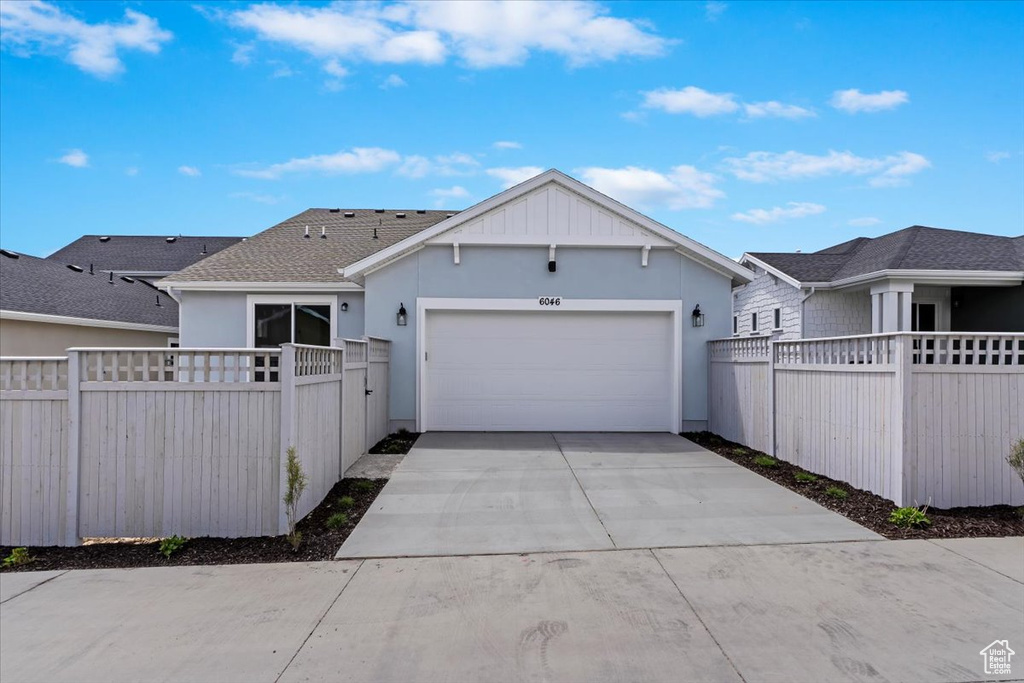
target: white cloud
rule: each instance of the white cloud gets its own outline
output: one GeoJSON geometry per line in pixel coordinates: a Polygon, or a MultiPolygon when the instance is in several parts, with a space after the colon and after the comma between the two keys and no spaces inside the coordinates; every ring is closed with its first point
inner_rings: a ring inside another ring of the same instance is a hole
{"type": "Polygon", "coordinates": [[[717,177],[710,173],[700,171],[692,166],[680,165],[673,168],[667,173],[631,166],[620,168],[607,168],[593,167],[581,169],[580,174],[586,182],[602,193],[628,205],[646,206],[663,205],[674,210],[711,207],[716,200],[724,197],[725,193],[716,187],[717,177]]]}
{"type": "Polygon", "coordinates": [[[907,93],[901,90],[883,91],[876,93],[863,93],[857,89],[849,89],[847,90],[835,91],[830,103],[833,107],[850,113],[867,112],[876,112],[895,108],[910,101],[907,93]]]}
{"type": "Polygon", "coordinates": [[[316,173],[327,175],[369,173],[379,172],[400,162],[402,157],[395,151],[379,148],[354,148],[350,151],[340,151],[332,154],[316,155],[291,159],[285,162],[273,164],[262,168],[241,168],[234,171],[236,175],[247,177],[265,179],[278,179],[286,174],[295,173],[316,173]]]}
{"type": "Polygon", "coordinates": [[[652,91],[643,92],[644,100],[641,106],[651,109],[657,109],[673,114],[686,113],[700,117],[704,117],[735,112],[739,107],[732,93],[712,93],[692,85],[681,89],[662,88],[652,91]]]}
{"type": "Polygon", "coordinates": [[[380,84],[379,88],[384,90],[404,87],[407,86],[406,81],[396,74],[391,74],[380,84]]]}
{"type": "Polygon", "coordinates": [[[81,168],[89,166],[89,157],[83,150],[75,148],[77,149],[72,149],[58,159],[58,162],[72,167],[81,168]]]}
{"type": "Polygon", "coordinates": [[[456,152],[448,155],[438,155],[431,158],[418,155],[411,155],[405,158],[397,171],[399,175],[416,179],[425,177],[429,175],[440,176],[454,176],[471,175],[479,165],[478,161],[469,154],[456,152]]]}
{"type": "Polygon", "coordinates": [[[848,151],[842,152],[831,150],[827,154],[818,156],[792,151],[777,153],[759,151],[750,153],[743,157],[726,158],[723,164],[738,179],[759,183],[786,180],[797,180],[838,175],[873,175],[868,184],[877,187],[906,184],[906,176],[915,174],[931,166],[930,162],[920,154],[905,151],[889,156],[874,158],[859,157],[848,151]]]}
{"type": "Polygon", "coordinates": [[[129,167],[125,169],[125,174],[130,177],[138,176],[140,170],[136,167],[129,167]]]}
{"type": "Polygon", "coordinates": [[[533,166],[525,166],[521,167],[507,167],[491,168],[486,170],[487,174],[498,179],[502,182],[503,189],[507,189],[544,172],[544,168],[533,166]]]}
{"type": "Polygon", "coordinates": [[[118,54],[122,50],[136,50],[152,54],[159,53],[162,44],[173,38],[171,33],[162,29],[154,18],[127,8],[122,22],[90,24],[62,11],[58,6],[38,0],[23,2],[0,2],[0,42],[12,47],[17,54],[27,56],[38,53],[59,54],[82,71],[98,77],[111,77],[123,71],[124,66],[118,54]]]}
{"type": "Polygon", "coordinates": [[[718,20],[728,7],[726,3],[715,0],[712,0],[704,4],[705,15],[706,21],[714,22],[718,20]]]}
{"type": "Polygon", "coordinates": [[[671,42],[652,33],[644,22],[611,17],[606,7],[586,0],[521,2],[492,0],[470,3],[440,0],[428,3],[402,2],[389,5],[374,3],[336,3],[323,7],[258,4],[225,15],[232,26],[253,31],[263,40],[285,44],[317,57],[384,63],[441,64],[452,54],[472,69],[523,64],[534,50],[562,56],[572,67],[629,56],[656,56],[664,53],[671,42]]]}
{"type": "Polygon", "coordinates": [[[512,141],[495,141],[492,146],[497,149],[522,149],[522,144],[518,142],[512,141]]]}
{"type": "Polygon", "coordinates": [[[196,177],[201,176],[201,171],[197,167],[185,165],[180,165],[177,170],[180,174],[191,177],[196,177]]]}
{"type": "Polygon", "coordinates": [[[438,188],[430,191],[430,195],[435,198],[435,207],[441,208],[448,200],[464,199],[470,196],[469,190],[461,186],[456,185],[449,188],[438,188]]]}
{"type": "Polygon", "coordinates": [[[997,164],[1004,160],[1008,159],[1012,156],[1008,151],[990,151],[985,154],[986,159],[991,162],[997,164]]]}
{"type": "Polygon", "coordinates": [[[752,119],[759,118],[766,118],[770,117],[777,118],[798,119],[802,118],[817,117],[816,113],[808,109],[795,105],[784,104],[777,101],[765,101],[767,102],[747,103],[743,105],[747,117],[752,119]]]}
{"type": "Polygon", "coordinates": [[[801,218],[826,212],[826,207],[822,205],[808,202],[788,202],[786,207],[774,207],[770,209],[752,209],[745,212],[740,212],[732,214],[731,218],[736,221],[745,222],[758,225],[773,223],[788,219],[801,218]]]}
{"type": "Polygon", "coordinates": [[[251,44],[242,44],[240,45],[236,45],[231,57],[231,61],[236,64],[243,66],[247,66],[251,64],[252,60],[252,54],[255,50],[255,46],[251,44]]]}
{"type": "Polygon", "coordinates": [[[289,78],[295,75],[295,73],[289,65],[277,62],[267,62],[273,65],[276,64],[274,71],[271,74],[271,78],[277,79],[280,78],[289,78]]]}
{"type": "Polygon", "coordinates": [[[285,199],[285,197],[259,193],[249,192],[234,192],[229,195],[230,198],[237,199],[242,199],[262,204],[271,205],[276,205],[285,199]]]}
{"type": "Polygon", "coordinates": [[[881,220],[875,217],[862,217],[858,218],[850,219],[847,224],[854,227],[869,227],[881,223],[881,220]]]}

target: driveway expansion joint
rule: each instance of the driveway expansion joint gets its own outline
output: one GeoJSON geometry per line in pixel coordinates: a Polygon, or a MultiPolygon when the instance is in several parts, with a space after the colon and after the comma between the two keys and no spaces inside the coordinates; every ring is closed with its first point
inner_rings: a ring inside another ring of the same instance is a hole
{"type": "Polygon", "coordinates": [[[17,598],[27,594],[44,585],[66,574],[69,570],[64,570],[59,573],[34,585],[27,589],[9,597],[6,600],[0,601],[0,604],[5,604],[17,598]]]}
{"type": "Polygon", "coordinates": [[[556,435],[552,432],[551,437],[554,442],[580,490],[608,538],[614,549],[619,549],[604,523],[601,517],[579,479],[574,469],[568,460],[556,435]]]}

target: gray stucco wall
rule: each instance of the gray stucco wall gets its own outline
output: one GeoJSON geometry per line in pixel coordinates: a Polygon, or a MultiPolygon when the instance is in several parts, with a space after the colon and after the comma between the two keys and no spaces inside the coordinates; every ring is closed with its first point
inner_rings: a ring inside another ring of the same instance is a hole
{"type": "MultiPolygon", "coordinates": [[[[247,292],[183,291],[179,311],[180,342],[182,347],[241,348],[247,346],[247,292]]],[[[362,292],[347,292],[338,296],[337,321],[333,336],[358,339],[364,335],[364,296],[362,292]],[[349,311],[341,313],[341,302],[349,302],[349,311]]],[[[298,292],[293,298],[301,300],[303,294],[298,292]]]]}
{"type": "Polygon", "coordinates": [[[452,247],[427,247],[366,277],[366,334],[392,339],[390,410],[392,421],[414,420],[416,399],[416,299],[420,297],[503,298],[532,298],[544,295],[581,299],[669,299],[682,301],[683,389],[682,405],[684,422],[706,420],[706,341],[730,334],[731,280],[670,250],[652,250],[647,268],[642,267],[639,249],[558,248],[556,273],[547,272],[548,249],[532,247],[461,247],[461,265],[454,265],[452,247]],[[704,328],[692,328],[689,313],[698,302],[706,315],[704,328]],[[396,326],[395,315],[401,302],[410,313],[407,327],[396,326]]]}

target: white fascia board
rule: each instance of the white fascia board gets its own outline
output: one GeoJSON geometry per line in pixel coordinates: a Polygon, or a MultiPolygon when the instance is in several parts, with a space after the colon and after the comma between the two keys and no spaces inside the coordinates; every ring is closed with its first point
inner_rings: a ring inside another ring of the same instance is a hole
{"type": "Polygon", "coordinates": [[[605,208],[663,238],[709,263],[715,264],[734,278],[743,281],[750,281],[749,271],[727,257],[669,228],[574,179],[556,170],[551,169],[504,191],[419,233],[339,270],[347,279],[362,274],[381,262],[390,261],[401,256],[408,250],[460,225],[465,224],[501,205],[523,196],[547,183],[552,182],[605,208]]]}
{"type": "Polygon", "coordinates": [[[750,255],[749,253],[744,253],[740,260],[741,264],[751,263],[761,268],[774,275],[783,281],[794,287],[799,289],[807,285],[807,283],[802,283],[778,268],[750,255]]]}
{"type": "Polygon", "coordinates": [[[0,310],[0,319],[7,320],[14,320],[43,323],[118,329],[167,333],[177,333],[179,328],[175,326],[167,326],[85,318],[4,310],[0,310]]]}
{"type": "Polygon", "coordinates": [[[216,281],[177,282],[164,279],[155,284],[161,288],[172,288],[179,291],[198,290],[208,291],[273,292],[330,292],[363,291],[363,287],[352,282],[250,282],[216,281]]]}
{"type": "Polygon", "coordinates": [[[923,285],[968,286],[1012,286],[1024,283],[1024,271],[984,271],[936,270],[908,270],[894,269],[877,271],[832,282],[814,283],[804,283],[805,286],[811,286],[821,289],[839,289],[864,285],[881,280],[898,280],[923,285]]]}

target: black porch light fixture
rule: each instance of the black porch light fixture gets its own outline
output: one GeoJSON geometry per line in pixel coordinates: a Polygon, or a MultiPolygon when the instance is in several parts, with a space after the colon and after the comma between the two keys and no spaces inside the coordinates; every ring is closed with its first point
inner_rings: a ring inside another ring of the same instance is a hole
{"type": "Polygon", "coordinates": [[[399,326],[407,326],[407,311],[405,307],[404,308],[404,303],[400,303],[400,307],[397,313],[396,318],[396,324],[399,326]]]}
{"type": "Polygon", "coordinates": [[[691,315],[692,323],[693,327],[703,327],[705,318],[704,313],[702,313],[698,303],[693,310],[691,315]]]}
{"type": "Polygon", "coordinates": [[[350,305],[346,302],[342,302],[340,308],[342,312],[347,312],[350,305]]]}

